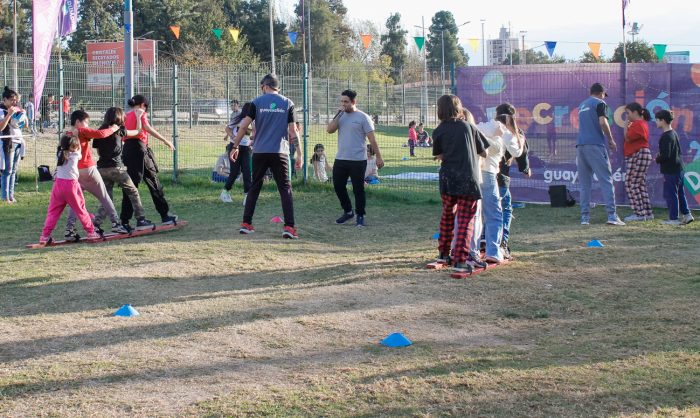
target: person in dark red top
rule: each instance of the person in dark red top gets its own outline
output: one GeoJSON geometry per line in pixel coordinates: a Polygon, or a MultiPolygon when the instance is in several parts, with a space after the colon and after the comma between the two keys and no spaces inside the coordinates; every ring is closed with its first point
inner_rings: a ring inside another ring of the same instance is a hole
{"type": "MultiPolygon", "coordinates": [[[[65,134],[79,137],[81,149],[81,158],[78,162],[79,176],[78,181],[82,189],[90,193],[95,196],[106,211],[112,222],[111,231],[119,233],[126,233],[129,231],[123,227],[120,222],[112,201],[110,198],[100,174],[93,159],[90,147],[90,141],[94,139],[100,139],[109,137],[119,129],[118,125],[113,125],[107,129],[96,130],[89,128],[89,116],[84,110],[76,110],[71,115],[70,121],[72,129],[65,134]]],[[[65,238],[69,239],[77,237],[75,230],[76,216],[74,212],[70,209],[68,217],[66,228],[65,238]]],[[[99,224],[100,220],[96,220],[95,226],[98,233],[102,231],[99,224]]]]}
{"type": "Polygon", "coordinates": [[[626,164],[625,188],[634,213],[624,219],[627,222],[652,220],[654,219],[646,182],[646,173],[653,159],[649,146],[649,135],[648,122],[651,118],[649,111],[638,103],[633,102],[626,105],[626,110],[628,121],[625,129],[623,150],[626,164]]]}

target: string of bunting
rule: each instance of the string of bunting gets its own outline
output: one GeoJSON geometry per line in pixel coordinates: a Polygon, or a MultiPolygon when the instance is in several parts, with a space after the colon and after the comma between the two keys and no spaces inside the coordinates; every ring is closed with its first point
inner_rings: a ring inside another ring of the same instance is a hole
{"type": "MultiPolygon", "coordinates": [[[[228,30],[234,42],[238,42],[240,34],[240,30],[236,28],[230,28],[228,30]]],[[[179,39],[181,34],[181,27],[178,25],[171,25],[169,27],[176,39],[179,39]]],[[[219,28],[215,28],[211,31],[217,39],[220,40],[222,39],[223,29],[219,28]]],[[[296,35],[295,38],[296,41],[296,35]]]]}

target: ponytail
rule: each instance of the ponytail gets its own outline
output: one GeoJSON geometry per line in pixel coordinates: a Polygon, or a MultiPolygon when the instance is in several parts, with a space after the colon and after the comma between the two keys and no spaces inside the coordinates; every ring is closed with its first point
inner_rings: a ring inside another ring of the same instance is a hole
{"type": "Polygon", "coordinates": [[[643,108],[641,114],[642,118],[646,121],[650,121],[651,119],[651,115],[648,109],[647,108],[643,108]]]}
{"type": "Polygon", "coordinates": [[[647,109],[640,104],[636,102],[631,102],[625,106],[625,109],[631,112],[635,112],[639,114],[643,119],[643,120],[647,121],[651,120],[651,115],[648,109],[647,109]]]}
{"type": "Polygon", "coordinates": [[[126,102],[131,107],[140,106],[138,105],[144,104],[147,108],[149,104],[148,99],[144,96],[140,94],[134,96],[126,102]]]}
{"type": "Polygon", "coordinates": [[[3,90],[2,97],[4,99],[11,99],[14,97],[18,97],[18,96],[17,92],[11,89],[7,86],[5,86],[3,90]]]}
{"type": "Polygon", "coordinates": [[[63,135],[60,140],[59,145],[57,149],[57,166],[61,166],[65,164],[71,151],[70,152],[71,147],[77,144],[79,147],[79,142],[78,138],[73,136],[63,135]]]}

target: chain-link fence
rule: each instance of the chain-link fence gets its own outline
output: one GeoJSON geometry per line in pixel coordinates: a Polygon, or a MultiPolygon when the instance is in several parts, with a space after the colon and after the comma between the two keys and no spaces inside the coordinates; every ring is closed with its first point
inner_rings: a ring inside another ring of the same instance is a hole
{"type": "MultiPolygon", "coordinates": [[[[407,80],[394,84],[376,80],[383,79],[377,69],[369,67],[363,69],[336,67],[311,68],[305,85],[304,65],[278,61],[276,68],[282,93],[294,101],[306,151],[304,159],[309,181],[313,181],[313,169],[309,161],[315,144],[324,144],[328,160],[332,165],[337,145],[337,136],[326,134],[326,125],[338,110],[340,93],[347,88],[358,92],[358,107],[375,119],[376,135],[387,166],[380,171],[380,183],[373,186],[406,189],[434,188],[438,168],[429,147],[419,147],[411,158],[407,144],[408,123],[424,121],[427,132],[431,132],[437,121],[435,104],[439,96],[448,90],[449,82],[441,83],[437,72],[427,74],[427,80],[407,80]],[[304,103],[304,86],[307,90],[308,103],[304,103]]],[[[206,176],[216,180],[215,166],[226,147],[224,127],[230,116],[230,100],[237,99],[242,104],[260,94],[259,81],[271,69],[268,63],[256,65],[235,65],[213,68],[177,66],[169,62],[161,62],[155,67],[135,68],[134,92],[150,98],[149,115],[152,124],[161,134],[177,143],[177,151],[172,153],[152,138],[151,145],[155,151],[161,170],[181,176],[206,176]]],[[[63,60],[63,92],[71,92],[71,110],[82,108],[90,114],[93,128],[99,125],[106,109],[112,106],[124,107],[122,67],[112,65],[104,66],[63,60]]],[[[42,100],[43,104],[36,112],[40,119],[36,142],[27,135],[29,157],[19,169],[24,172],[35,170],[36,165],[54,166],[55,146],[58,138],[59,70],[58,60],[54,57],[51,62],[42,100]],[[52,104],[48,99],[49,93],[54,95],[52,104]]],[[[18,61],[19,91],[25,103],[32,89],[32,63],[30,57],[20,57],[18,61]]],[[[12,84],[13,56],[3,55],[3,77],[6,85],[12,84]]]]}

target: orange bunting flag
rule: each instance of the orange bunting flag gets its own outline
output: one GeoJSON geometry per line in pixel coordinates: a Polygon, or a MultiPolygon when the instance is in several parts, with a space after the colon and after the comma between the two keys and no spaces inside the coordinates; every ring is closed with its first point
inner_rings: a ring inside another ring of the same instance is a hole
{"type": "Polygon", "coordinates": [[[239,38],[240,31],[239,29],[231,28],[229,31],[235,43],[236,42],[237,42],[239,38]]]}
{"type": "Polygon", "coordinates": [[[600,57],[600,50],[601,44],[597,42],[589,42],[588,45],[591,51],[595,58],[599,59],[600,57]]]}
{"type": "Polygon", "coordinates": [[[365,49],[367,49],[369,46],[372,40],[372,35],[368,34],[362,34],[361,37],[361,39],[365,49]]]}
{"type": "Polygon", "coordinates": [[[179,40],[180,32],[180,26],[170,26],[170,28],[177,40],[178,38],[179,40]]]}
{"type": "Polygon", "coordinates": [[[475,53],[476,53],[478,49],[479,39],[477,38],[471,38],[467,41],[469,41],[471,47],[475,53]]]}

